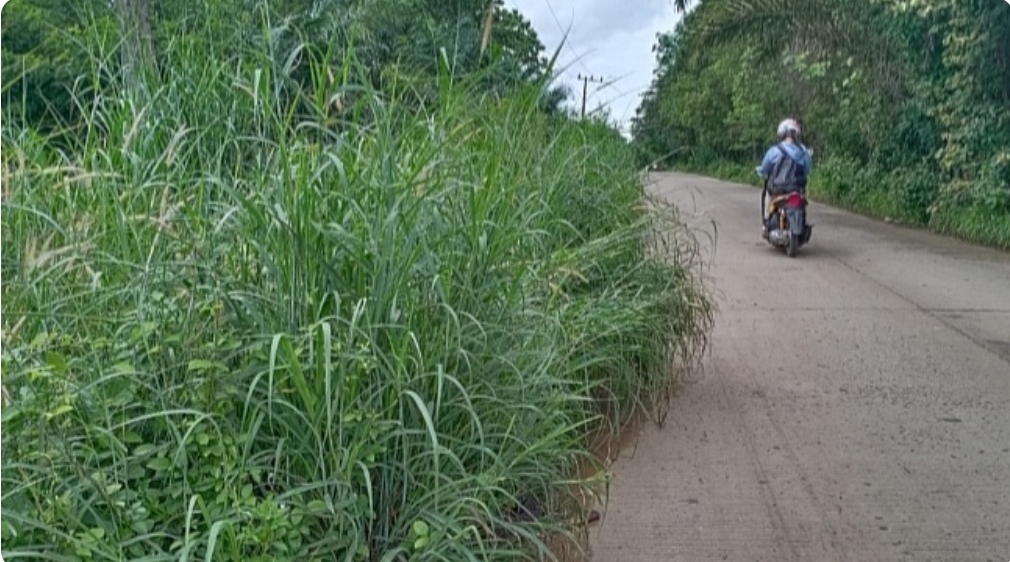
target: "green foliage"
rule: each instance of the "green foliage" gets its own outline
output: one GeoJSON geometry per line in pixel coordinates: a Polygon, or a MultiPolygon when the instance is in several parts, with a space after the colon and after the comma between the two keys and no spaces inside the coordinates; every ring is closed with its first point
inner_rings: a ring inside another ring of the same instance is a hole
{"type": "Polygon", "coordinates": [[[543,86],[524,86],[498,98],[483,90],[483,75],[458,76],[444,56],[433,79],[386,72],[386,91],[376,89],[351,52],[333,66],[332,52],[305,45],[286,52],[280,31],[253,53],[220,57],[208,42],[183,38],[158,51],[160,80],[140,90],[109,79],[75,127],[48,135],[18,121],[3,128],[3,387],[12,399],[3,409],[3,557],[91,560],[535,560],[549,532],[575,533],[579,508],[571,485],[576,464],[588,459],[586,432],[644,405],[663,403],[673,364],[688,364],[702,348],[713,316],[692,260],[696,250],[667,209],[646,210],[631,151],[614,131],[598,123],[577,123],[537,110],[543,86]],[[544,512],[526,517],[518,506],[533,502],[544,512]]]}
{"type": "MultiPolygon", "coordinates": [[[[62,131],[77,124],[110,77],[133,76],[138,40],[151,52],[142,85],[167,79],[165,66],[179,45],[227,59],[255,51],[273,59],[272,64],[287,69],[291,79],[304,87],[311,83],[308,51],[327,59],[325,63],[339,67],[350,56],[369,71],[365,79],[370,87],[385,89],[390,76],[423,77],[432,84],[439,71],[438,64],[443,52],[455,77],[478,75],[477,90],[502,96],[548,77],[548,63],[542,44],[529,22],[517,11],[506,8],[502,0],[465,0],[449,2],[434,0],[320,0],[316,1],[230,0],[207,2],[134,0],[114,3],[96,3],[89,0],[19,0],[5,6],[3,64],[5,117],[27,125],[62,131]],[[138,18],[146,23],[147,30],[139,38],[135,33],[138,18]],[[126,15],[116,12],[118,6],[131,6],[126,15]],[[493,18],[486,18],[490,6],[493,18]]],[[[544,110],[557,113],[568,92],[558,88],[545,97],[544,110]]],[[[418,103],[435,103],[431,97],[421,97],[418,103]]]]}
{"type": "Polygon", "coordinates": [[[992,243],[1005,249],[1010,249],[1010,245],[1004,241],[1010,240],[1010,213],[1003,211],[995,211],[980,204],[971,204],[954,207],[947,207],[933,213],[930,218],[930,226],[941,232],[970,240],[992,241],[992,243]]]}
{"type": "Polygon", "coordinates": [[[82,109],[74,103],[81,93],[79,79],[83,77],[89,83],[104,82],[102,61],[90,56],[117,40],[117,25],[113,14],[101,3],[78,4],[75,0],[23,0],[3,4],[3,47],[2,51],[3,103],[5,120],[13,118],[39,124],[46,118],[46,125],[52,127],[72,121],[82,109]]]}
{"type": "Polygon", "coordinates": [[[814,5],[800,0],[741,2],[731,0],[702,0],[673,33],[661,36],[656,46],[658,66],[653,84],[641,104],[632,129],[641,165],[672,154],[677,167],[718,171],[725,164],[754,167],[774,138],[774,125],[785,116],[799,116],[805,124],[805,141],[816,153],[812,188],[819,196],[867,213],[962,234],[974,240],[1010,247],[1004,228],[1010,214],[1010,170],[1006,148],[1010,141],[1010,25],[1010,8],[998,2],[855,0],[814,5]],[[970,219],[975,226],[957,225],[956,220],[970,219]]]}
{"type": "Polygon", "coordinates": [[[829,157],[822,163],[809,186],[812,196],[864,213],[909,224],[923,224],[928,218],[926,210],[934,202],[937,195],[938,175],[922,167],[914,167],[886,170],[876,166],[865,166],[857,161],[834,157],[829,157]]]}

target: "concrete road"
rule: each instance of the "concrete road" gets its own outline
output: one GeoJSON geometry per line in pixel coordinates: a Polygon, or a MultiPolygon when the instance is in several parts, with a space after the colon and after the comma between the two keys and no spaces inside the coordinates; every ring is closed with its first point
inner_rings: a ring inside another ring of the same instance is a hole
{"type": "Polygon", "coordinates": [[[813,239],[793,260],[759,238],[759,191],[686,174],[653,175],[655,191],[678,203],[690,222],[702,228],[713,218],[719,228],[712,272],[720,309],[705,372],[675,397],[664,429],[647,424],[614,465],[610,499],[602,522],[590,529],[594,562],[677,561],[1010,561],[1010,254],[987,250],[942,237],[877,222],[817,204],[810,206],[813,239]]]}

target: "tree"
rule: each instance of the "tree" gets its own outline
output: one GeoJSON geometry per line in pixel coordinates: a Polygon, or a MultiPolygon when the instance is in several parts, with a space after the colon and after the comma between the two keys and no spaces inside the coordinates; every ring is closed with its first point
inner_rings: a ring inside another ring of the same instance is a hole
{"type": "Polygon", "coordinates": [[[120,23],[123,40],[122,55],[122,71],[128,82],[136,87],[145,82],[146,78],[155,72],[155,58],[152,37],[150,6],[148,0],[116,0],[116,8],[120,23]]]}

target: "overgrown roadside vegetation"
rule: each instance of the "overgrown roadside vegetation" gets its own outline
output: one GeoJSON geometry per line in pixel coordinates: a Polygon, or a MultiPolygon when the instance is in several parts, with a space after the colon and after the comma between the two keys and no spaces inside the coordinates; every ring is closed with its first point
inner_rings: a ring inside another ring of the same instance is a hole
{"type": "Polygon", "coordinates": [[[1002,2],[976,2],[900,0],[848,0],[814,5],[798,0],[741,3],[730,0],[700,0],[694,7],[675,30],[661,37],[657,45],[658,71],[632,126],[641,164],[658,160],[668,166],[756,184],[753,170],[774,138],[774,127],[783,117],[796,116],[804,122],[805,140],[815,151],[810,190],[814,197],[860,212],[1010,249],[1010,80],[1010,7],[1002,2]]]}
{"type": "MultiPolygon", "coordinates": [[[[591,461],[586,436],[641,407],[661,406],[675,366],[689,366],[704,346],[712,318],[690,238],[669,209],[647,207],[630,147],[606,124],[574,121],[552,107],[544,74],[524,74],[503,91],[492,77],[509,59],[460,70],[446,49],[430,67],[382,65],[361,53],[308,42],[270,19],[265,8],[259,39],[214,42],[214,30],[190,29],[156,48],[157,76],[119,66],[146,50],[106,51],[100,24],[87,36],[84,71],[66,83],[70,106],[5,105],[3,136],[3,307],[2,534],[4,559],[284,561],[321,560],[509,560],[542,558],[549,534],[576,534],[583,514],[574,496],[594,483],[573,481],[577,463],[591,461]]],[[[186,25],[153,16],[154,25],[186,25]]]]}

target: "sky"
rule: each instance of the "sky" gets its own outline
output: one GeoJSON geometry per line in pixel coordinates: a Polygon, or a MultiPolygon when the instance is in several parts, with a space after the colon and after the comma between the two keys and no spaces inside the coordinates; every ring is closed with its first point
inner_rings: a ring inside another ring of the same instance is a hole
{"type": "Polygon", "coordinates": [[[559,57],[557,68],[563,70],[559,81],[572,89],[574,104],[581,105],[582,82],[578,78],[579,74],[602,78],[604,83],[588,83],[587,113],[603,104],[609,108],[611,120],[617,121],[626,135],[640,98],[651,81],[655,60],[652,50],[657,33],[672,31],[681,16],[675,12],[671,0],[505,0],[506,6],[518,9],[532,24],[550,56],[563,40],[565,31],[569,30],[567,41],[559,57]]]}

